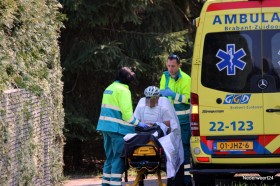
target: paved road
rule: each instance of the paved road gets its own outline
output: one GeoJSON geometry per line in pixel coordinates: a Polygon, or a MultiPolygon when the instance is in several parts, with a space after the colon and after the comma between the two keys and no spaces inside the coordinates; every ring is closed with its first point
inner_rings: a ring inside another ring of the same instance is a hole
{"type": "MultiPolygon", "coordinates": [[[[152,179],[150,179],[144,180],[144,186],[157,186],[158,184],[158,180],[154,178],[152,179]]],[[[166,178],[164,179],[163,177],[162,182],[166,184],[167,184],[167,182],[166,178]]],[[[126,183],[124,182],[123,181],[122,186],[126,186],[126,183]]],[[[127,183],[131,184],[134,183],[132,182],[134,181],[131,181],[127,183]]]]}
{"type": "MultiPolygon", "coordinates": [[[[64,182],[63,186],[100,186],[101,184],[101,178],[89,178],[85,179],[72,179],[64,181],[64,182]]],[[[147,186],[154,186],[158,185],[158,183],[157,179],[153,178],[149,179],[149,178],[146,180],[144,180],[144,185],[147,186]]],[[[122,182],[122,186],[126,186],[126,184],[131,184],[132,184],[134,180],[130,179],[129,180],[127,183],[126,182],[122,182]]],[[[163,183],[167,184],[166,183],[166,178],[163,178],[163,183]]]]}

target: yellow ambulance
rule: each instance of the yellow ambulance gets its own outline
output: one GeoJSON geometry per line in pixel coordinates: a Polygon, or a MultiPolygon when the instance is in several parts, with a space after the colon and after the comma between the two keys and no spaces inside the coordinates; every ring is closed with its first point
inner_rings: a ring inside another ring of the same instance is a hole
{"type": "Polygon", "coordinates": [[[209,0],[204,3],[200,16],[196,21],[197,27],[192,64],[191,107],[191,130],[192,134],[190,143],[192,163],[191,172],[195,183],[203,185],[213,183],[216,176],[233,176],[239,173],[256,173],[261,176],[268,175],[275,176],[276,173],[280,173],[280,0],[209,0]]]}

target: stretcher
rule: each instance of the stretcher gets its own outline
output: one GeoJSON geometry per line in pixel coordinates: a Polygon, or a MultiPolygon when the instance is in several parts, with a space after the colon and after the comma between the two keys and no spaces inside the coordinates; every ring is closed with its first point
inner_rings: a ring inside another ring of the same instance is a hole
{"type": "Polygon", "coordinates": [[[166,184],[162,182],[161,175],[161,171],[165,171],[166,165],[165,167],[166,161],[164,151],[162,147],[158,141],[152,134],[148,133],[139,133],[131,139],[125,143],[126,153],[125,161],[126,163],[125,178],[125,182],[127,182],[127,172],[129,168],[133,168],[137,172],[137,176],[132,185],[126,183],[126,186],[144,186],[144,179],[150,174],[157,174],[158,186],[166,186],[166,184]]]}
{"type": "MultiPolygon", "coordinates": [[[[124,139],[125,139],[124,150],[122,155],[125,159],[126,163],[125,176],[125,182],[127,182],[127,172],[129,168],[133,168],[136,170],[137,174],[136,178],[132,185],[133,186],[140,185],[138,186],[144,185],[144,181],[145,177],[149,174],[156,174],[158,178],[158,182],[159,186],[165,186],[161,179],[161,170],[165,170],[167,178],[173,178],[176,174],[180,166],[184,162],[183,148],[181,139],[181,135],[179,121],[177,117],[173,106],[168,99],[164,97],[160,97],[158,104],[166,108],[171,111],[173,118],[171,122],[171,131],[168,135],[158,138],[152,135],[152,131],[126,135],[124,139]]],[[[136,107],[135,111],[145,104],[145,98],[141,98],[136,107]]],[[[125,185],[129,186],[129,184],[125,185]]]]}

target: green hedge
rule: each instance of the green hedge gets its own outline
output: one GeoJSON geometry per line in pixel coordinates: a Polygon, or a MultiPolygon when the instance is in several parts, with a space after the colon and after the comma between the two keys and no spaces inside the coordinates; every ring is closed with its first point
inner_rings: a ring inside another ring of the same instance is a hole
{"type": "MultiPolygon", "coordinates": [[[[60,34],[60,30],[63,26],[64,15],[59,12],[61,6],[57,0],[1,0],[0,3],[0,94],[9,89],[24,89],[40,97],[46,97],[50,99],[49,106],[53,109],[50,118],[52,126],[52,134],[56,140],[54,142],[59,151],[60,155],[52,154],[57,161],[53,163],[51,172],[52,184],[55,185],[60,182],[62,175],[62,167],[63,163],[62,156],[62,151],[64,139],[62,130],[64,126],[64,112],[62,104],[63,95],[62,97],[63,84],[61,80],[62,76],[62,70],[60,64],[60,54],[58,40],[60,34]]],[[[0,131],[0,137],[3,136],[3,131],[0,131]]],[[[0,122],[0,128],[2,128],[3,123],[0,122]]],[[[0,112],[6,112],[2,110],[0,112]]]]}

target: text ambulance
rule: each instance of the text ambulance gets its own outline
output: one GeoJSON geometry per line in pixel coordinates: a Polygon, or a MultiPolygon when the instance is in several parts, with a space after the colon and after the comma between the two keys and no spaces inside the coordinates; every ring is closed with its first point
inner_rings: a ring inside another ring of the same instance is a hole
{"type": "Polygon", "coordinates": [[[210,183],[216,175],[233,175],[237,173],[257,173],[261,175],[268,174],[273,175],[280,171],[280,0],[207,0],[204,5],[197,23],[197,28],[192,65],[191,110],[191,128],[192,132],[191,143],[192,166],[191,172],[196,183],[201,182],[210,183]]]}

